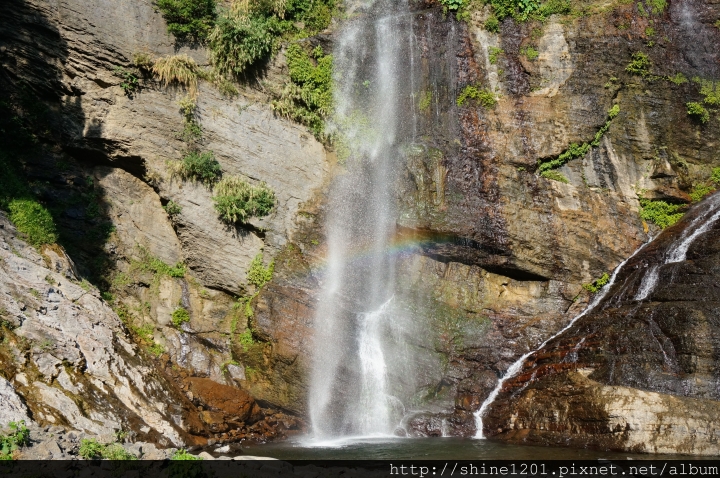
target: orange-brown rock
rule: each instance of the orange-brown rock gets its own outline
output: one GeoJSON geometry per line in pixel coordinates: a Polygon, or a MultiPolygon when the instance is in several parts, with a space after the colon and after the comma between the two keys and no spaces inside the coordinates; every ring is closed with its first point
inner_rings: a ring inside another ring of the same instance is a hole
{"type": "Polygon", "coordinates": [[[220,431],[224,431],[228,429],[224,424],[230,422],[238,425],[244,422],[252,423],[262,419],[262,413],[260,408],[253,398],[246,392],[240,389],[215,382],[209,379],[196,377],[186,379],[193,397],[193,402],[212,411],[202,411],[202,420],[220,431]]]}

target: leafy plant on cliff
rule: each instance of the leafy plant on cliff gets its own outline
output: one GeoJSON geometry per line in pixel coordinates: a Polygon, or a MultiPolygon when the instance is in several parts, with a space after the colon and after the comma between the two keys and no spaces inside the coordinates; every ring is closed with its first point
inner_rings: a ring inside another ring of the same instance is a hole
{"type": "Polygon", "coordinates": [[[166,19],[168,31],[180,40],[188,40],[201,41],[205,39],[214,25],[216,13],[216,4],[215,0],[156,0],[156,5],[166,19]]]}
{"type": "Polygon", "coordinates": [[[687,77],[682,73],[680,72],[673,76],[668,76],[666,79],[671,82],[677,85],[680,85],[688,82],[688,81],[687,77]]]}
{"type": "Polygon", "coordinates": [[[198,456],[195,456],[189,453],[184,449],[180,449],[175,451],[170,459],[177,461],[202,461],[202,458],[198,456]]]}
{"type": "Polygon", "coordinates": [[[696,102],[689,102],[686,104],[687,110],[687,114],[696,118],[703,123],[707,123],[710,118],[710,114],[708,110],[700,103],[696,102]]]}
{"type": "Polygon", "coordinates": [[[653,200],[641,198],[639,199],[641,207],[640,217],[645,220],[653,223],[663,229],[674,224],[684,216],[683,205],[679,204],[673,204],[660,200],[653,200]]]}
{"type": "Polygon", "coordinates": [[[477,100],[484,108],[493,108],[497,103],[497,99],[491,91],[487,89],[482,89],[473,85],[467,85],[461,92],[456,101],[456,103],[460,108],[469,100],[477,100]]]}
{"type": "Polygon", "coordinates": [[[120,85],[123,90],[128,97],[131,97],[139,88],[139,79],[137,75],[133,72],[127,70],[120,66],[117,66],[113,71],[114,75],[119,77],[123,80],[120,85]]]}
{"type": "Polygon", "coordinates": [[[484,26],[484,28],[488,31],[492,33],[498,33],[500,30],[500,23],[498,19],[498,18],[493,15],[492,15],[485,21],[484,26]]]}
{"type": "Polygon", "coordinates": [[[653,14],[659,14],[663,12],[667,6],[667,0],[645,0],[646,5],[648,6],[653,14]]]}
{"type": "Polygon", "coordinates": [[[123,460],[137,460],[135,456],[128,452],[118,443],[105,444],[98,442],[95,438],[89,439],[82,439],[78,453],[82,458],[90,460],[95,459],[104,459],[116,461],[123,460]]]}
{"type": "Polygon", "coordinates": [[[247,68],[271,53],[276,38],[281,32],[280,26],[275,17],[269,17],[262,15],[244,15],[227,12],[219,16],[217,23],[208,40],[211,61],[217,70],[223,75],[236,76],[243,74],[247,68]]]}
{"type": "Polygon", "coordinates": [[[533,61],[537,59],[539,55],[539,53],[536,49],[531,46],[526,46],[520,50],[520,54],[524,55],[528,60],[533,61]]]}
{"type": "Polygon", "coordinates": [[[710,185],[702,183],[696,183],[693,187],[689,194],[693,203],[698,202],[706,196],[711,193],[715,191],[714,187],[710,185]]]}
{"type": "Polygon", "coordinates": [[[500,56],[504,55],[505,51],[501,48],[490,46],[488,49],[488,60],[490,64],[496,64],[500,56]]]}
{"type": "Polygon", "coordinates": [[[557,181],[564,183],[569,183],[569,179],[559,172],[554,170],[547,170],[541,172],[540,176],[549,179],[557,181]]]}
{"type": "Polygon", "coordinates": [[[263,259],[262,254],[258,254],[252,261],[247,274],[247,281],[259,288],[263,287],[268,282],[271,280],[274,272],[274,261],[269,264],[266,269],[263,265],[263,259]]]}
{"type": "Polygon", "coordinates": [[[190,151],[183,158],[180,162],[172,167],[173,173],[185,180],[189,180],[201,182],[207,185],[214,183],[222,174],[222,170],[220,165],[211,151],[202,152],[190,151]]]}
{"type": "Polygon", "coordinates": [[[19,232],[24,235],[28,243],[36,247],[46,244],[51,244],[56,242],[58,238],[54,221],[49,211],[35,199],[29,198],[13,199],[8,203],[9,217],[19,232]]]}
{"type": "Polygon", "coordinates": [[[223,10],[218,17],[215,28],[209,36],[210,58],[215,67],[223,76],[236,77],[245,74],[248,69],[256,66],[278,50],[280,39],[289,40],[311,36],[325,29],[330,23],[336,0],[237,0],[231,3],[231,8],[223,10]]]}
{"type": "Polygon", "coordinates": [[[11,432],[6,435],[0,435],[0,460],[12,460],[12,455],[22,447],[29,445],[29,431],[22,420],[18,422],[11,422],[7,425],[11,432]]]}
{"type": "Polygon", "coordinates": [[[171,321],[174,327],[180,329],[182,324],[186,323],[190,321],[190,317],[188,311],[182,307],[177,307],[171,315],[171,321]]]}
{"type": "Polygon", "coordinates": [[[720,167],[717,167],[712,169],[712,171],[710,179],[714,184],[719,185],[720,185],[720,167]]]}
{"type": "Polygon", "coordinates": [[[553,159],[540,162],[538,169],[541,175],[546,171],[559,168],[570,160],[583,157],[594,147],[599,146],[603,136],[608,130],[612,122],[620,113],[620,107],[616,104],[607,112],[608,118],[605,123],[596,133],[592,141],[581,144],[571,143],[567,150],[562,153],[557,157],[553,159]]]}
{"type": "Polygon", "coordinates": [[[279,99],[273,101],[272,107],[275,112],[309,127],[317,138],[322,138],[324,131],[324,121],[330,114],[333,108],[332,75],[333,56],[325,55],[323,50],[319,45],[309,53],[301,44],[295,43],[287,47],[286,58],[290,75],[290,81],[286,85],[279,99]]]}
{"type": "Polygon", "coordinates": [[[708,105],[715,106],[720,106],[720,81],[714,81],[698,78],[693,78],[694,82],[700,85],[700,94],[703,95],[703,102],[708,105]]]}
{"type": "Polygon", "coordinates": [[[642,52],[634,52],[632,56],[631,62],[627,65],[625,69],[627,72],[645,77],[649,75],[649,68],[651,67],[651,63],[648,55],[642,52]]]}
{"type": "Polygon", "coordinates": [[[57,242],[58,234],[54,220],[49,210],[35,198],[30,187],[25,180],[17,162],[11,161],[7,154],[0,151],[0,204],[0,208],[9,212],[9,219],[16,227],[18,231],[24,235],[27,242],[36,247],[57,242]]]}
{"type": "Polygon", "coordinates": [[[252,217],[260,217],[267,216],[275,205],[275,195],[264,182],[254,186],[238,176],[224,176],[214,188],[214,196],[215,208],[223,221],[230,223],[245,222],[252,217]]]}
{"type": "Polygon", "coordinates": [[[599,278],[590,283],[584,284],[582,286],[584,289],[592,293],[596,293],[606,285],[609,281],[610,277],[607,273],[603,273],[603,275],[599,278]]]}
{"type": "Polygon", "coordinates": [[[182,212],[182,207],[174,201],[170,200],[163,208],[166,212],[168,216],[171,219],[173,219],[182,212]]]}

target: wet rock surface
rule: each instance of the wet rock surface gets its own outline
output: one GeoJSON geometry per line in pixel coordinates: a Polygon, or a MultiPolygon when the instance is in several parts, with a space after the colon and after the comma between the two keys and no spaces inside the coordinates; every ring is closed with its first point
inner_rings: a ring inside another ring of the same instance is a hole
{"type": "Polygon", "coordinates": [[[571,445],[655,453],[670,452],[713,455],[718,453],[714,431],[720,417],[718,403],[716,346],[720,332],[720,295],[716,286],[720,269],[720,222],[708,222],[717,211],[718,198],[717,194],[694,208],[679,224],[667,230],[628,262],[618,276],[615,284],[598,308],[580,319],[567,331],[527,359],[520,373],[506,382],[499,397],[492,406],[485,421],[485,434],[513,442],[551,444],[566,441],[571,445]],[[690,243],[685,260],[666,263],[681,242],[704,224],[707,229],[690,243]],[[640,288],[653,267],[659,265],[657,283],[643,300],[636,300],[640,288]]]}

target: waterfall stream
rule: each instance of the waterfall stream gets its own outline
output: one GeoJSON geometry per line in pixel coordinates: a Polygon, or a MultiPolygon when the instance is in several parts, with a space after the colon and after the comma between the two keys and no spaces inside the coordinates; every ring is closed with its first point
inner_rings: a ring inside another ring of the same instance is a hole
{"type": "Polygon", "coordinates": [[[497,397],[506,381],[516,375],[520,370],[526,359],[535,352],[541,349],[552,340],[559,336],[571,327],[578,320],[596,307],[605,297],[612,287],[616,279],[618,274],[624,265],[641,250],[645,247],[646,243],[638,249],[615,269],[608,283],[585,310],[575,317],[561,330],[546,340],[535,349],[523,355],[510,366],[505,374],[498,382],[496,386],[477,411],[474,413],[476,425],[476,438],[485,438],[483,432],[483,416],[488,408],[494,401],[497,397]]]}
{"type": "Polygon", "coordinates": [[[415,80],[413,53],[412,16],[407,14],[407,0],[366,0],[354,3],[353,17],[339,33],[334,52],[335,112],[331,127],[338,138],[338,162],[345,166],[343,173],[337,177],[330,189],[325,227],[328,243],[328,267],[321,281],[323,289],[315,320],[314,354],[310,379],[309,410],[314,440],[331,440],[338,437],[390,435],[400,421],[402,405],[391,389],[388,376],[409,360],[396,357],[402,348],[392,343],[393,329],[398,327],[399,320],[393,310],[395,259],[387,252],[394,237],[397,212],[395,180],[402,155],[402,145],[412,143],[416,128],[403,112],[412,110],[411,86],[415,80]]]}
{"type": "MultiPolygon", "coordinates": [[[[659,279],[659,270],[662,265],[686,260],[687,251],[697,237],[708,230],[720,217],[720,195],[716,195],[709,200],[707,210],[700,214],[688,224],[681,235],[661,257],[665,259],[659,264],[653,265],[643,278],[636,294],[635,300],[644,300],[652,293],[659,279]]],[[[497,397],[506,381],[516,375],[521,369],[526,359],[531,355],[541,349],[551,341],[572,327],[578,320],[592,311],[600,304],[610,291],[619,273],[627,262],[647,246],[651,242],[646,242],[629,257],[616,267],[608,283],[587,307],[561,330],[546,340],[535,349],[523,355],[509,367],[507,371],[490,394],[474,414],[477,428],[476,438],[484,438],[483,429],[483,417],[489,407],[497,397]]]]}

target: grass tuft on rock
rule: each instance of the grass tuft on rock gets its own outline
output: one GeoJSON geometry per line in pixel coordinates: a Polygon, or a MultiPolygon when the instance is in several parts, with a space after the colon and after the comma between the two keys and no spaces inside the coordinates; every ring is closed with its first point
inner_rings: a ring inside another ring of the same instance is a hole
{"type": "Polygon", "coordinates": [[[156,60],[152,67],[153,72],[164,86],[176,85],[180,85],[186,88],[192,97],[197,96],[198,86],[198,80],[205,75],[193,59],[184,54],[179,54],[162,57],[156,60]]]}
{"type": "Polygon", "coordinates": [[[252,217],[264,217],[270,213],[275,204],[275,195],[264,182],[254,186],[239,176],[224,176],[217,184],[214,189],[214,196],[215,208],[222,220],[228,223],[244,223],[252,217]]]}

